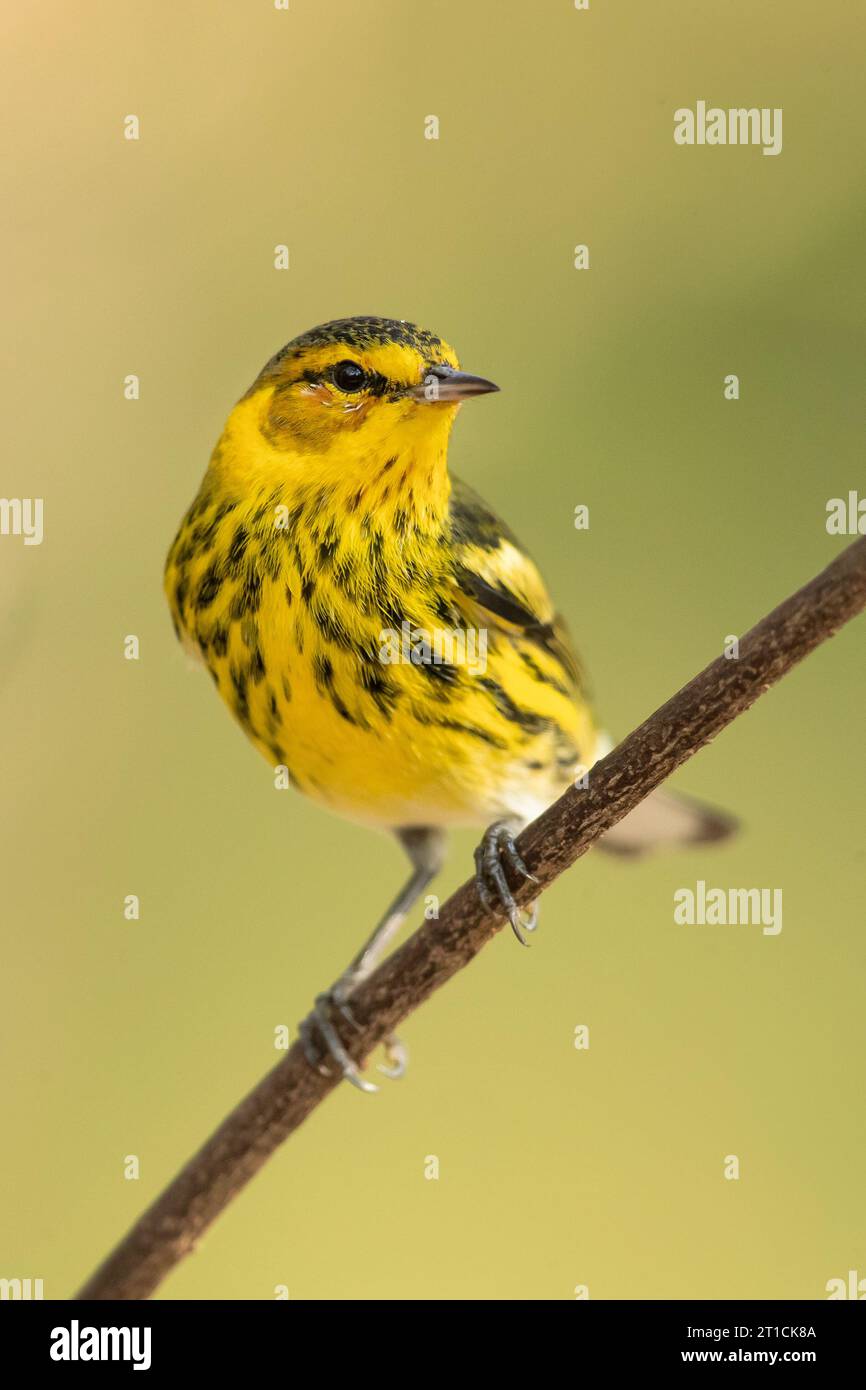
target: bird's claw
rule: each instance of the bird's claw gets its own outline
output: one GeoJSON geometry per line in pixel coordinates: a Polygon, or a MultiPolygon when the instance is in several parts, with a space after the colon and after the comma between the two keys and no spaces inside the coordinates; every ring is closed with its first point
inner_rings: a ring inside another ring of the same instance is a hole
{"type": "Polygon", "coordinates": [[[520,909],[508,884],[502,862],[503,858],[512,870],[529,882],[538,882],[537,878],[529,871],[516,847],[513,836],[507,824],[499,822],[489,826],[475,852],[475,878],[478,894],[484,908],[489,911],[504,910],[516,937],[522,945],[529,946],[525,933],[532,933],[536,928],[538,920],[537,904],[533,904],[530,913],[525,913],[520,909]]]}
{"type": "Polygon", "coordinates": [[[407,1072],[409,1056],[407,1047],[394,1035],[390,1035],[384,1042],[385,1057],[388,1065],[378,1064],[377,1070],[390,1079],[394,1080],[402,1078],[407,1072]]]}
{"type": "Polygon", "coordinates": [[[333,990],[317,996],[313,1009],[299,1027],[299,1035],[306,1058],[310,1065],[322,1075],[331,1076],[331,1070],[327,1064],[328,1058],[336,1064],[344,1078],[361,1091],[374,1094],[379,1089],[375,1084],[365,1079],[360,1070],[345,1048],[335,1028],[331,1013],[336,1011],[353,1026],[358,1027],[345,1000],[333,990]]]}
{"type": "MultiPolygon", "coordinates": [[[[359,1027],[346,998],[335,988],[316,997],[313,1009],[300,1025],[299,1034],[305,1056],[309,1064],[322,1075],[331,1076],[328,1060],[335,1062],[343,1077],[358,1089],[369,1094],[377,1092],[380,1087],[365,1078],[343,1044],[334,1025],[332,1015],[335,1011],[356,1031],[359,1027]]],[[[379,1065],[377,1070],[391,1079],[398,1079],[405,1074],[408,1063],[408,1052],[399,1039],[392,1035],[385,1040],[385,1054],[388,1065],[379,1065]]]]}

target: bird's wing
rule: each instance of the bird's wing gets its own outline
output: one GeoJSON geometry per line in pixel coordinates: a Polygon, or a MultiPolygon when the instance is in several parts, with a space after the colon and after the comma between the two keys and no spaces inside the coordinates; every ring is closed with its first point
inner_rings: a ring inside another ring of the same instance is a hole
{"type": "Polygon", "coordinates": [[[568,688],[568,693],[586,698],[586,681],[564,621],[556,612],[537,567],[509,528],[469,486],[453,476],[450,509],[451,542],[454,559],[455,602],[463,618],[524,639],[536,650],[543,667],[568,688]]]}
{"type": "MultiPolygon", "coordinates": [[[[556,612],[537,568],[511,531],[467,485],[454,478],[450,507],[452,547],[455,561],[456,605],[466,623],[495,628],[531,645],[545,678],[577,705],[588,701],[586,681],[565,625],[556,612]]],[[[723,840],[733,833],[738,823],[726,813],[665,789],[656,791],[601,839],[599,849],[635,857],[655,848],[723,840]]],[[[599,758],[614,745],[605,735],[600,735],[594,754],[599,758]]]]}

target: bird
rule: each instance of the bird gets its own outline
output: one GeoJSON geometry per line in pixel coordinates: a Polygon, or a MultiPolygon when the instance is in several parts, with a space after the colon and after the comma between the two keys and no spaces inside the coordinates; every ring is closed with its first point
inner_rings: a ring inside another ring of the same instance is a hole
{"type": "MultiPolygon", "coordinates": [[[[518,908],[507,879],[532,878],[515,845],[515,836],[613,745],[598,717],[576,649],[535,563],[509,527],[449,466],[449,437],[461,404],[500,390],[491,380],[463,370],[450,343],[408,321],[368,315],[332,320],[299,335],[270,358],[228,416],[198,491],[169,550],[163,582],[176,634],[209,671],[220,697],[253,744],[296,790],[339,815],[395,836],[409,858],[411,874],[349,965],[299,1026],[308,1062],[326,1073],[332,1067],[363,1092],[379,1089],[353,1061],[343,1041],[354,991],[370,974],[444,862],[448,830],[463,826],[484,831],[475,854],[475,880],[483,905],[507,918],[523,945],[537,924],[537,910],[518,908]]],[[[632,856],[657,845],[723,840],[736,826],[728,814],[666,792],[656,792],[601,840],[609,851],[632,856]]],[[[395,1078],[405,1072],[407,1051],[397,1037],[388,1039],[382,1072],[395,1078]]]]}

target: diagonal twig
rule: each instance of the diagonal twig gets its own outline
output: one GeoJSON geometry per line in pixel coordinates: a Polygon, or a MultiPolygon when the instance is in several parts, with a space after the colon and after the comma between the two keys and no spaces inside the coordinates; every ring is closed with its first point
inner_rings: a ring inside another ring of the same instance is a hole
{"type": "MultiPolygon", "coordinates": [[[[866,537],[855,541],[822,572],[753,627],[739,643],[739,660],[719,656],[592,768],[587,788],[569,790],[522,833],[516,844],[538,884],[512,883],[517,902],[527,905],[666,778],[749,707],[800,660],[866,607],[866,537]]],[[[140,1299],[148,1297],[274,1152],[338,1084],[338,1078],[312,1071],[296,1041],[288,1053],[235,1109],[146,1212],[76,1296],[81,1299],[140,1299]]],[[[441,909],[439,919],[425,922],[353,995],[352,1008],[360,1028],[346,1040],[349,1052],[359,1063],[414,1010],[470,961],[501,928],[504,920],[484,910],[471,881],[463,884],[441,909]]]]}

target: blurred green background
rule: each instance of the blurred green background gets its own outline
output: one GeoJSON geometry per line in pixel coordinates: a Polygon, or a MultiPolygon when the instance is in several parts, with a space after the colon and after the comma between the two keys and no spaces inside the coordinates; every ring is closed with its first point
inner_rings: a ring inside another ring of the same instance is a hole
{"type": "MultiPolygon", "coordinates": [[[[453,341],[466,367],[499,381],[503,394],[461,414],[452,443],[452,465],[510,519],[546,574],[585,654],[608,726],[622,735],[847,543],[825,533],[825,502],[863,484],[864,15],[844,0],[651,4],[438,0],[437,5],[294,0],[286,14],[267,1],[65,7],[53,1],[2,16],[8,75],[1,97],[7,172],[4,495],[45,498],[45,543],[1,537],[4,921],[2,988],[4,1156],[0,1275],[43,1277],[46,1297],[67,1297],[241,1095],[275,1062],[273,1027],[296,1022],[347,961],[405,870],[397,846],[282,792],[175,642],[161,592],[162,559],[230,408],[271,353],[296,333],[331,317],[365,312],[411,318],[453,341]],[[784,152],[674,146],[673,110],[696,103],[784,108],[784,152]],[[123,400],[126,374],[141,375],[141,400],[123,400]],[[290,245],[291,270],[273,270],[275,244],[290,245]],[[590,245],[591,269],[574,271],[574,244],[590,245]],[[124,921],[127,893],[141,895],[141,921],[124,921]],[[140,1156],[140,1181],[123,1180],[124,1155],[140,1156]],[[141,638],[140,662],[122,659],[127,633],[141,638]],[[726,374],[740,375],[741,400],[722,398],[726,374]],[[128,113],[141,119],[139,143],[121,138],[128,113]],[[590,506],[590,531],[573,530],[576,504],[590,506]],[[428,114],[442,123],[438,143],[422,136],[428,114]]],[[[741,812],[746,830],[731,847],[628,866],[591,854],[547,894],[534,949],[521,952],[507,933],[409,1022],[410,1077],[369,1100],[343,1087],[286,1146],[164,1286],[162,1297],[267,1299],[284,1283],[294,1299],[567,1299],[584,1283],[593,1298],[825,1297],[826,1280],[865,1268],[863,719],[864,620],[843,631],[682,772],[678,786],[741,812]],[[674,926],[672,893],[695,882],[783,888],[785,928],[674,926]],[[725,1155],[739,1155],[741,1180],[723,1179],[725,1155]],[[576,1025],[590,1026],[590,1050],[574,1050],[576,1025]],[[425,1156],[436,1154],[441,1177],[425,1181],[425,1156]]],[[[468,874],[474,837],[462,833],[438,888],[443,897],[468,874]]]]}

